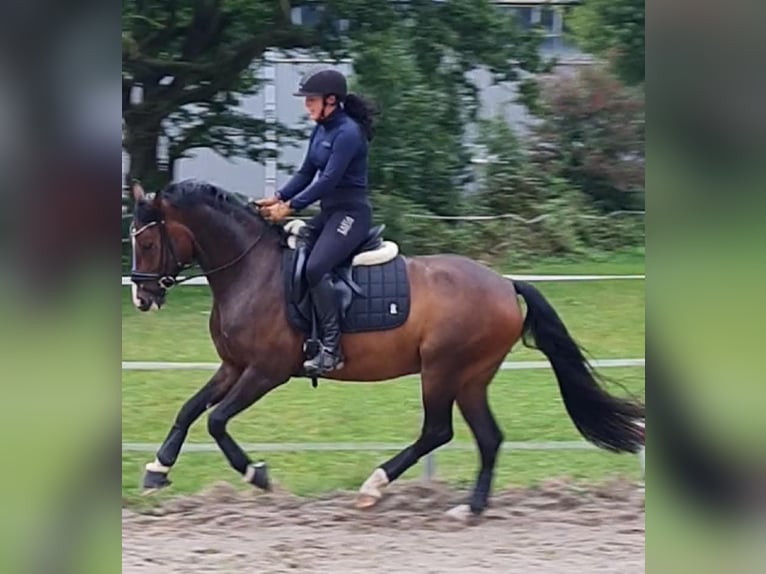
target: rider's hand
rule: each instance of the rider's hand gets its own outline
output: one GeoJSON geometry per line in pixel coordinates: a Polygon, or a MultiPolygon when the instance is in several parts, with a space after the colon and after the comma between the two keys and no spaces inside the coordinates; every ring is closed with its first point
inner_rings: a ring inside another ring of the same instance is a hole
{"type": "Polygon", "coordinates": [[[293,209],[290,207],[289,202],[277,201],[277,202],[263,209],[265,218],[271,221],[276,222],[282,221],[291,214],[293,213],[293,209]]]}
{"type": "Polygon", "coordinates": [[[261,208],[268,207],[276,204],[281,201],[276,195],[275,196],[264,198],[259,199],[254,201],[255,205],[261,208]]]}

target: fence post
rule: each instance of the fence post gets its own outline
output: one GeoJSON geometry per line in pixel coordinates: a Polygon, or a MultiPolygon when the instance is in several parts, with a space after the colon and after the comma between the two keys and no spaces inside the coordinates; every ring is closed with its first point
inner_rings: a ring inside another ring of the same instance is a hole
{"type": "Polygon", "coordinates": [[[264,64],[261,69],[262,80],[264,80],[263,94],[264,98],[264,119],[268,127],[266,133],[266,146],[269,151],[264,167],[264,196],[270,196],[276,192],[277,182],[277,140],[275,127],[277,122],[278,116],[276,93],[277,81],[277,64],[271,54],[267,54],[264,64]]]}
{"type": "Polygon", "coordinates": [[[435,460],[434,451],[428,453],[425,457],[424,464],[424,476],[427,481],[431,481],[433,479],[435,472],[435,460]]]}

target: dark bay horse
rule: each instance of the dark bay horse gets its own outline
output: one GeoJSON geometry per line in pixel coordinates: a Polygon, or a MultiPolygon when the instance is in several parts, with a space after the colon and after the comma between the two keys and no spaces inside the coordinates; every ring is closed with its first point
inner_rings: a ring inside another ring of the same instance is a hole
{"type": "MultiPolygon", "coordinates": [[[[372,507],[382,496],[382,489],[427,454],[453,438],[452,415],[455,402],[471,430],[480,451],[481,464],[469,503],[452,510],[461,517],[480,514],[487,507],[497,454],[504,439],[487,402],[488,385],[517,340],[540,349],[552,364],[566,408],[578,431],[589,441],[609,451],[637,453],[643,445],[644,405],[631,400],[612,396],[603,388],[554,309],[533,285],[512,281],[467,258],[451,255],[405,257],[411,300],[409,316],[400,327],[372,332],[343,334],[341,345],[346,364],[326,378],[350,381],[378,381],[421,373],[424,422],[418,439],[378,467],[360,488],[357,507],[372,507]],[[524,318],[517,296],[524,298],[528,310],[524,318]]],[[[139,310],[160,309],[177,274],[195,260],[207,277],[213,300],[210,321],[210,334],[222,364],[207,383],[183,405],[154,461],[146,465],[144,487],[152,489],[170,485],[167,475],[176,461],[191,424],[212,406],[207,428],[230,464],[247,481],[262,489],[271,488],[265,463],[254,463],[226,430],[230,419],[288,380],[301,375],[304,337],[287,319],[283,272],[284,229],[263,219],[254,208],[210,184],[196,181],[175,182],[150,198],[139,185],[134,185],[135,210],[132,233],[134,258],[133,301],[139,310]]]]}

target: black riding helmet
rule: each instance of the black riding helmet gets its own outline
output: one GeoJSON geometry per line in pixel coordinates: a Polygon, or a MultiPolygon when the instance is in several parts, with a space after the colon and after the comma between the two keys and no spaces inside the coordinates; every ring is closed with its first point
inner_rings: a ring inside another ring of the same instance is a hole
{"type": "Polygon", "coordinates": [[[301,78],[297,91],[292,94],[295,96],[319,96],[324,98],[331,95],[335,95],[340,102],[344,101],[347,95],[347,82],[345,76],[339,71],[329,68],[318,68],[310,71],[301,78]]]}

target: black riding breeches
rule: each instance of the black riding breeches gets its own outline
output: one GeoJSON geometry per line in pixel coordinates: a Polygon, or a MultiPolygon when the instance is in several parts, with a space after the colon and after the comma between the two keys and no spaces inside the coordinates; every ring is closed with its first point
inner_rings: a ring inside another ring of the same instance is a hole
{"type": "Polygon", "coordinates": [[[322,212],[307,222],[309,229],[310,243],[313,243],[306,265],[306,278],[310,288],[316,286],[325,274],[329,273],[332,269],[347,260],[358,246],[367,238],[372,224],[372,216],[370,208],[353,208],[351,209],[336,209],[329,213],[322,212]]]}

